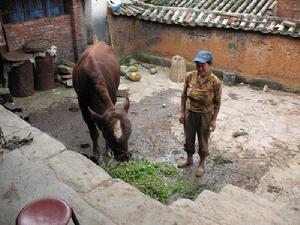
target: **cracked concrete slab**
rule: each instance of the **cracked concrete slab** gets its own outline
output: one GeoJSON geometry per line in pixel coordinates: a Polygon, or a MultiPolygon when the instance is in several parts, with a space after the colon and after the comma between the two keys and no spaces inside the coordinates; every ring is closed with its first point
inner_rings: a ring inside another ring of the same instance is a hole
{"type": "Polygon", "coordinates": [[[29,145],[25,145],[21,147],[20,148],[24,155],[30,159],[35,160],[44,160],[53,156],[61,152],[67,148],[60,142],[56,140],[48,135],[44,133],[40,133],[42,134],[37,135],[29,145]]]}
{"type": "Polygon", "coordinates": [[[102,168],[92,162],[82,155],[78,153],[68,150],[61,153],[50,159],[49,158],[49,163],[50,167],[54,170],[59,180],[67,184],[80,193],[84,193],[88,192],[92,190],[104,181],[112,178],[102,168]]]}
{"type": "Polygon", "coordinates": [[[166,206],[142,193],[135,188],[124,182],[118,179],[113,180],[104,181],[101,185],[91,192],[85,195],[85,200],[114,221],[119,224],[142,225],[140,224],[147,225],[185,224],[193,224],[185,220],[180,216],[173,214],[171,210],[166,206]]]}
{"type": "Polygon", "coordinates": [[[27,204],[33,200],[41,198],[46,198],[50,197],[55,198],[60,198],[68,202],[75,212],[81,224],[94,225],[104,224],[105,225],[115,225],[112,221],[104,215],[85,202],[77,192],[67,185],[57,180],[55,173],[41,161],[35,161],[29,160],[24,156],[20,150],[14,150],[7,155],[5,159],[0,165],[0,224],[11,225],[15,225],[15,219],[22,208],[27,204]]]}
{"type": "Polygon", "coordinates": [[[1,115],[0,120],[0,128],[1,126],[5,137],[13,134],[17,132],[26,128],[30,127],[30,124],[19,118],[18,116],[11,112],[7,110],[1,105],[0,106],[0,111],[1,115]]]}

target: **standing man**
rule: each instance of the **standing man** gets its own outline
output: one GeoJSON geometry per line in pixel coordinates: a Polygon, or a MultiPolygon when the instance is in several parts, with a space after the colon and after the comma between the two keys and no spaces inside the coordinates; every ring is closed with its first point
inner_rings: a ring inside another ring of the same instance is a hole
{"type": "Polygon", "coordinates": [[[184,125],[185,139],[184,150],[187,154],[187,159],[178,163],[178,168],[184,168],[193,164],[193,155],[195,152],[195,138],[197,133],[199,147],[198,152],[200,156],[200,160],[196,174],[197,178],[203,176],[205,172],[204,168],[205,158],[209,155],[208,146],[208,139],[211,131],[213,131],[216,127],[216,120],[219,112],[221,100],[221,81],[209,70],[213,59],[212,54],[208,51],[199,51],[193,61],[196,63],[196,71],[188,75],[185,80],[183,91],[181,97],[181,108],[179,120],[184,125]]]}

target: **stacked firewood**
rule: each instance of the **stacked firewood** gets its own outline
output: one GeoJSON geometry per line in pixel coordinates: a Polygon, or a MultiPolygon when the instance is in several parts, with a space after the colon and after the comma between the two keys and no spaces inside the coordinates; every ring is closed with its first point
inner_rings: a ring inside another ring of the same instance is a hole
{"type": "Polygon", "coordinates": [[[72,76],[73,68],[75,64],[72,62],[67,60],[63,60],[61,64],[57,67],[58,71],[58,75],[57,77],[59,82],[60,82],[68,87],[73,87],[72,80],[72,76]]]}

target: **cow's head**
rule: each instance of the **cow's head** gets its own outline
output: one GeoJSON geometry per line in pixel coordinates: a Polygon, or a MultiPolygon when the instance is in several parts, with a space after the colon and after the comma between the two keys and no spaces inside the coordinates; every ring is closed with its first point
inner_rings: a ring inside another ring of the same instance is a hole
{"type": "Polygon", "coordinates": [[[131,154],[128,150],[128,140],[131,133],[131,124],[128,118],[128,110],[130,106],[129,98],[126,98],[123,109],[119,109],[115,107],[109,108],[101,115],[98,114],[91,110],[90,111],[91,116],[93,121],[97,123],[97,125],[101,128],[103,136],[105,139],[108,146],[113,152],[115,159],[121,161],[127,161],[131,158],[131,154]]]}

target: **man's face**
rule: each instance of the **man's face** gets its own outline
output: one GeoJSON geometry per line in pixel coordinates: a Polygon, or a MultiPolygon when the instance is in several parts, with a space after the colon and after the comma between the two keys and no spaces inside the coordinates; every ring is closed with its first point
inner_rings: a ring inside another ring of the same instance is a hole
{"type": "Polygon", "coordinates": [[[199,75],[204,76],[209,73],[209,69],[210,67],[208,63],[204,63],[196,62],[196,68],[199,75]]]}

